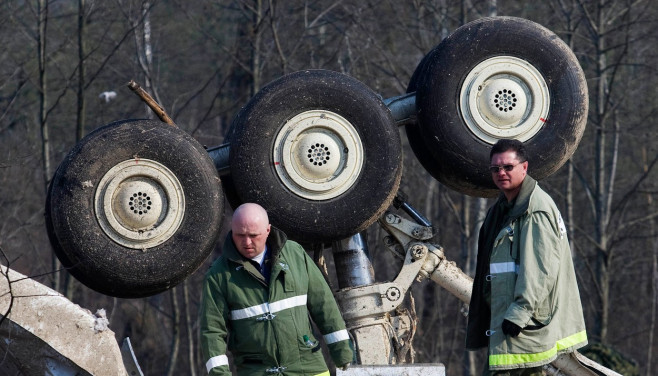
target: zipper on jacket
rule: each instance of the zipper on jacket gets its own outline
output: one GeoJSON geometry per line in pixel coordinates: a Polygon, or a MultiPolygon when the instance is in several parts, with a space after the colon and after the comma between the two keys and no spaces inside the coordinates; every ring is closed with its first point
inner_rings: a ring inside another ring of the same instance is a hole
{"type": "Polygon", "coordinates": [[[257,318],[257,321],[268,321],[273,320],[276,316],[277,315],[269,312],[266,313],[264,313],[261,317],[257,318]]]}
{"type": "Polygon", "coordinates": [[[287,367],[281,366],[274,366],[276,367],[272,367],[265,370],[266,373],[271,374],[283,374],[283,373],[287,367]]]}
{"type": "Polygon", "coordinates": [[[517,261],[513,254],[514,234],[514,230],[512,227],[512,223],[505,228],[507,235],[510,241],[510,245],[509,250],[510,258],[516,262],[517,261]]]}

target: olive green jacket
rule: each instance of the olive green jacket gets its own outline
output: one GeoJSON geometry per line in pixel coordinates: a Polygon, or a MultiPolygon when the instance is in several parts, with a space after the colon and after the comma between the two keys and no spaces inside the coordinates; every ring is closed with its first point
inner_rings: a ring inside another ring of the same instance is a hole
{"type": "Polygon", "coordinates": [[[238,252],[229,233],[224,244],[222,254],[207,272],[204,286],[201,313],[201,346],[208,373],[212,375],[231,375],[227,354],[227,349],[232,354],[235,368],[239,376],[268,375],[307,376],[319,374],[328,370],[319,343],[313,335],[309,315],[322,333],[334,363],[339,366],[353,361],[353,354],[348,333],[332,293],[320,271],[300,245],[287,239],[284,233],[272,226],[267,242],[268,249],[272,252],[270,280],[267,284],[258,269],[238,252]],[[304,342],[304,335],[308,336],[312,346],[304,342]]]}
{"type": "Polygon", "coordinates": [[[512,208],[497,221],[493,219],[499,214],[501,200],[505,200],[504,196],[491,208],[483,225],[478,253],[478,264],[473,289],[467,331],[467,349],[473,349],[489,345],[489,368],[493,370],[535,367],[551,362],[561,353],[573,351],[587,344],[587,339],[581,303],[565,225],[555,204],[548,194],[539,187],[534,179],[527,176],[512,208]],[[523,328],[517,337],[506,336],[500,328],[504,318],[523,328]],[[487,225],[492,226],[495,221],[500,229],[487,243],[487,225]],[[492,244],[490,249],[486,243],[492,244]]]}

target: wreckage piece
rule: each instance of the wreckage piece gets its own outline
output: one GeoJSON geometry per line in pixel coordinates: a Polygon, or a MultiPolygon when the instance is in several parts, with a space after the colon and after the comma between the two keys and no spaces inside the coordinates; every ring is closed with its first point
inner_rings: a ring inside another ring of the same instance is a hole
{"type": "Polygon", "coordinates": [[[41,375],[60,374],[64,375],[127,376],[140,376],[141,372],[133,357],[127,356],[128,365],[124,365],[121,351],[113,333],[107,326],[108,322],[103,309],[95,315],[68,300],[62,295],[38,282],[3,265],[0,265],[0,339],[0,375],[41,375]]]}

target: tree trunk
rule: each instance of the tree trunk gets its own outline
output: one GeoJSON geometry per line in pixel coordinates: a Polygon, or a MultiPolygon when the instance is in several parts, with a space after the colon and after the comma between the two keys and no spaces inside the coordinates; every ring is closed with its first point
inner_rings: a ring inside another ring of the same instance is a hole
{"type": "Polygon", "coordinates": [[[597,45],[597,73],[598,81],[595,102],[598,127],[596,131],[595,168],[596,189],[595,208],[595,239],[597,243],[596,256],[596,275],[601,307],[595,323],[595,335],[601,342],[606,343],[607,331],[609,296],[609,280],[607,258],[608,260],[607,250],[608,242],[606,230],[607,224],[606,220],[608,211],[607,205],[606,176],[606,96],[608,91],[607,82],[607,58],[605,52],[606,45],[605,40],[602,36],[605,30],[602,0],[597,9],[597,21],[596,28],[598,36],[597,45]]]}
{"type": "MultiPolygon", "coordinates": [[[[77,97],[76,126],[76,142],[80,141],[84,136],[85,110],[86,104],[84,96],[85,76],[85,66],[84,62],[86,53],[85,44],[85,0],[78,0],[78,74],[77,97]]],[[[62,287],[63,293],[69,300],[73,300],[73,294],[75,283],[75,279],[71,278],[70,274],[66,271],[62,271],[64,278],[64,282],[62,287]]]]}
{"type": "MultiPolygon", "coordinates": [[[[155,83],[153,71],[153,57],[151,39],[151,32],[150,13],[151,5],[149,1],[145,1],[142,5],[141,18],[137,20],[133,21],[133,26],[135,30],[135,38],[137,49],[137,55],[140,66],[144,75],[144,90],[152,96],[159,105],[164,107],[155,83]],[[139,30],[140,19],[142,24],[141,33],[137,32],[139,30]]],[[[153,118],[153,113],[148,105],[144,105],[148,118],[153,118]]]]}
{"type": "MultiPolygon", "coordinates": [[[[658,299],[658,236],[656,236],[656,220],[652,219],[649,224],[650,228],[650,234],[653,239],[652,262],[652,271],[651,286],[650,290],[651,294],[651,309],[649,321],[648,340],[646,366],[647,364],[646,375],[648,376],[652,375],[653,348],[654,346],[654,335],[656,326],[656,322],[658,299]]],[[[648,164],[646,148],[643,148],[642,153],[644,169],[645,174],[648,172],[648,164]]],[[[651,193],[647,193],[647,205],[651,207],[653,199],[651,193]]]]}
{"type": "Polygon", "coordinates": [[[572,251],[572,259],[574,256],[574,248],[573,239],[575,224],[573,213],[574,206],[573,197],[573,190],[574,170],[573,165],[570,160],[567,163],[567,178],[565,191],[566,216],[565,220],[567,228],[567,232],[571,251],[572,251]]]}
{"type": "Polygon", "coordinates": [[[190,306],[188,282],[186,279],[183,284],[184,310],[185,320],[187,327],[188,356],[189,366],[189,376],[196,376],[196,369],[195,365],[197,364],[195,358],[194,334],[195,332],[189,309],[190,306]]]}
{"type": "MultiPolygon", "coordinates": [[[[471,227],[472,229],[472,235],[469,244],[469,253],[468,262],[464,264],[463,272],[470,276],[474,276],[477,257],[479,236],[479,232],[487,212],[487,199],[483,198],[478,198],[475,204],[474,210],[475,216],[475,220],[471,227]]],[[[466,355],[464,359],[464,376],[474,376],[478,375],[479,365],[477,361],[477,356],[478,352],[472,351],[466,351],[466,355]]]]}
{"type": "Polygon", "coordinates": [[[85,15],[85,0],[79,0],[78,3],[78,76],[77,99],[77,116],[76,137],[76,141],[80,140],[84,137],[85,131],[85,106],[86,106],[84,94],[85,76],[85,66],[84,62],[86,53],[85,44],[85,29],[86,31],[85,22],[86,24],[85,15]]]}
{"type": "Polygon", "coordinates": [[[166,375],[171,376],[175,375],[178,354],[180,346],[180,310],[177,299],[177,288],[175,287],[170,290],[170,294],[172,302],[172,340],[170,350],[169,362],[167,368],[166,375]]]}
{"type": "MultiPolygon", "coordinates": [[[[462,195],[462,226],[461,247],[463,271],[468,275],[472,275],[471,262],[472,258],[476,255],[473,252],[471,232],[472,227],[471,224],[471,204],[472,200],[470,196],[462,195]]],[[[474,352],[467,350],[464,358],[464,376],[476,376],[476,372],[477,366],[474,352]]]]}
{"type": "Polygon", "coordinates": [[[262,0],[255,0],[255,7],[253,15],[253,38],[254,44],[252,52],[252,61],[253,89],[252,96],[256,94],[260,90],[261,84],[261,60],[260,62],[261,54],[262,32],[261,27],[263,16],[262,0]]]}
{"type": "MultiPolygon", "coordinates": [[[[574,167],[571,159],[566,163],[567,175],[565,189],[565,194],[566,216],[565,220],[567,229],[567,234],[573,259],[575,256],[573,238],[575,229],[574,210],[574,202],[573,198],[574,194],[573,187],[574,177],[574,167]]],[[[573,36],[576,31],[576,27],[573,22],[571,15],[574,7],[568,8],[560,2],[560,7],[561,13],[565,15],[565,30],[567,31],[565,37],[565,42],[573,52],[575,49],[574,40],[573,36]]]]}
{"type": "MultiPolygon", "coordinates": [[[[48,112],[47,92],[46,47],[46,41],[48,14],[48,0],[39,0],[37,4],[38,22],[38,37],[37,41],[38,59],[39,81],[39,120],[41,137],[42,172],[45,191],[47,192],[51,177],[50,156],[50,145],[49,132],[47,120],[48,112]]],[[[60,291],[61,285],[60,280],[61,274],[57,271],[61,268],[61,264],[54,253],[51,256],[51,262],[53,274],[52,287],[55,291],[60,291]]]]}

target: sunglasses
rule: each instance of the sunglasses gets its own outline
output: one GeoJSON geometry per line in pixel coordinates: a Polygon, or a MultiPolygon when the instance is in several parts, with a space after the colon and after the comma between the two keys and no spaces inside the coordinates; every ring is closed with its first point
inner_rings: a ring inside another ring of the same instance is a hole
{"type": "Polygon", "coordinates": [[[500,166],[490,166],[489,169],[491,173],[498,173],[501,169],[505,171],[506,172],[511,172],[515,167],[524,162],[519,162],[521,163],[513,164],[508,164],[500,166]]]}

